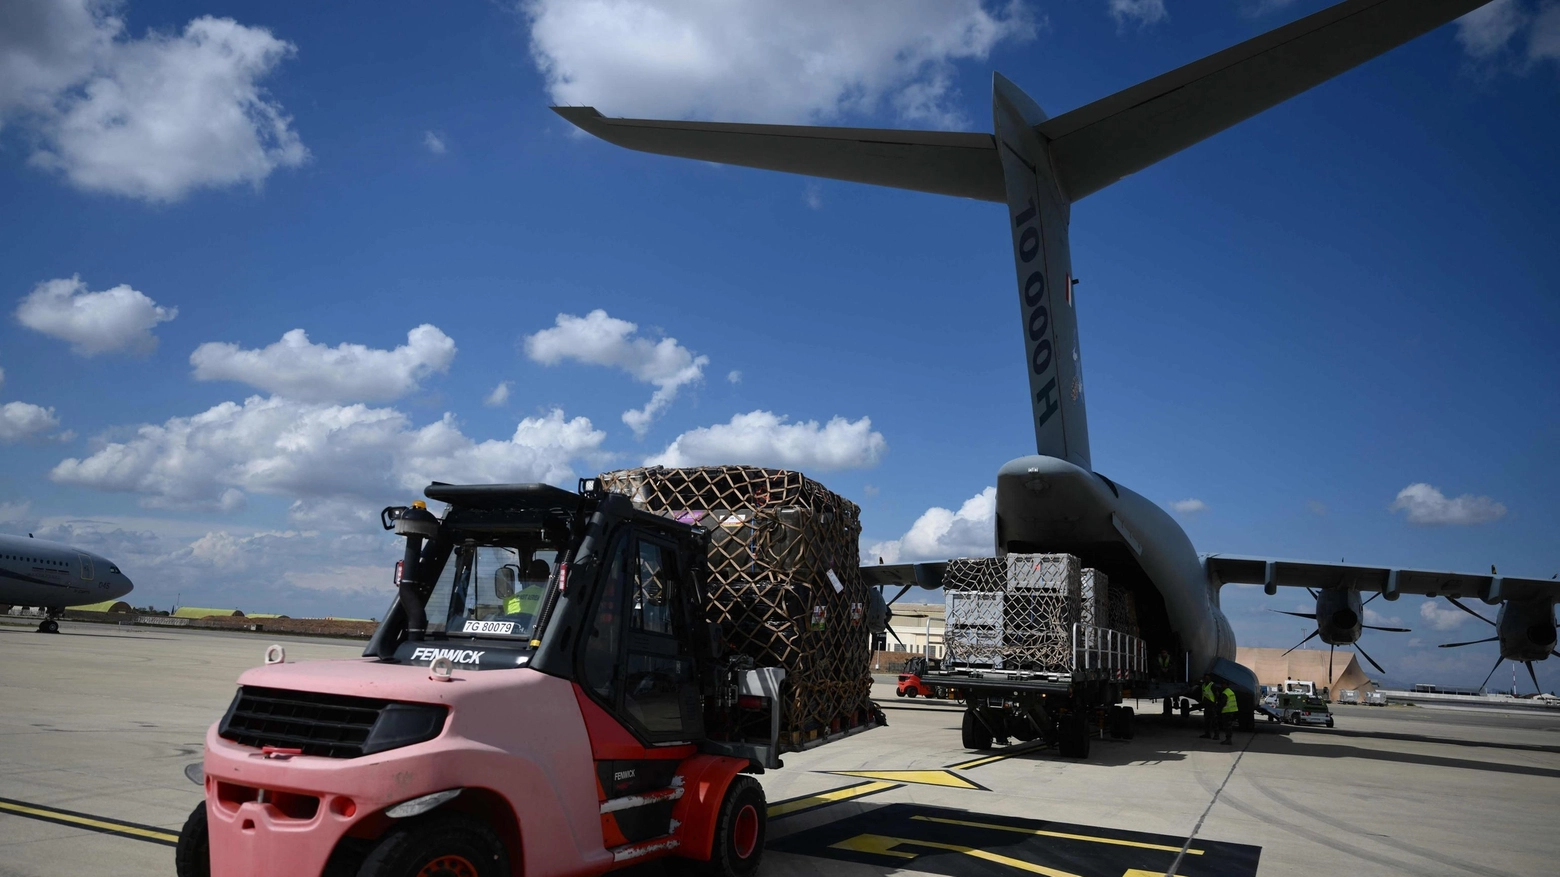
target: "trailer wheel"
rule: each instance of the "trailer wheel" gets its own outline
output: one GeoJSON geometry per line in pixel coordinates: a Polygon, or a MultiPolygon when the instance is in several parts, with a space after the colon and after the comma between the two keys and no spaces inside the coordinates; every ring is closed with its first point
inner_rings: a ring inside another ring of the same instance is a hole
{"type": "Polygon", "coordinates": [[[1111,707],[1110,719],[1111,723],[1111,733],[1114,738],[1132,740],[1135,734],[1134,723],[1135,712],[1132,708],[1123,706],[1111,707]]]}
{"type": "Polygon", "coordinates": [[[716,817],[715,833],[709,861],[698,863],[698,870],[706,877],[748,877],[757,871],[762,857],[767,831],[767,808],[762,786],[750,776],[738,775],[729,786],[716,817]]]}
{"type": "Polygon", "coordinates": [[[358,877],[508,877],[511,873],[507,852],[495,831],[484,822],[464,814],[452,813],[413,822],[390,831],[371,851],[358,869],[358,877]]]}
{"type": "Polygon", "coordinates": [[[961,742],[966,749],[979,750],[987,750],[991,748],[993,737],[992,732],[978,716],[973,708],[967,708],[964,714],[961,727],[961,742]]]}
{"type": "Polygon", "coordinates": [[[210,861],[208,819],[206,802],[204,796],[188,817],[181,830],[175,853],[175,865],[177,877],[210,877],[211,870],[210,861]]]}

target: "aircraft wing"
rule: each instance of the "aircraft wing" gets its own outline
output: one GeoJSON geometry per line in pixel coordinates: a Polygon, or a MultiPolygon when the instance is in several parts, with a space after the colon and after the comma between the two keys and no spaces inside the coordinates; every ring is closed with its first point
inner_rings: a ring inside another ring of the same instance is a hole
{"type": "Polygon", "coordinates": [[[1485,4],[1489,0],[1350,0],[1333,6],[1155,78],[1039,124],[1035,130],[1050,141],[1058,178],[1072,202],[1092,193],[1485,4]]]}
{"type": "Polygon", "coordinates": [[[925,563],[862,565],[860,569],[865,583],[869,586],[913,585],[929,589],[937,589],[941,587],[943,573],[947,566],[946,562],[925,563]]]}
{"type": "Polygon", "coordinates": [[[1212,584],[1262,584],[1271,595],[1279,587],[1302,587],[1316,589],[1335,587],[1352,587],[1362,591],[1460,598],[1477,597],[1490,604],[1512,599],[1521,600],[1540,598],[1560,599],[1560,580],[1531,579],[1496,575],[1434,571],[1216,554],[1203,556],[1204,567],[1212,584]]]}
{"type": "MultiPolygon", "coordinates": [[[[1485,0],[1348,0],[1195,62],[1039,124],[1034,130],[1051,145],[1057,180],[1073,202],[1489,2],[1485,0]]],[[[609,118],[590,107],[553,107],[554,111],[585,131],[614,144],[638,151],[998,202],[1007,200],[1002,169],[993,136],[985,133],[695,122],[609,118]]]]}

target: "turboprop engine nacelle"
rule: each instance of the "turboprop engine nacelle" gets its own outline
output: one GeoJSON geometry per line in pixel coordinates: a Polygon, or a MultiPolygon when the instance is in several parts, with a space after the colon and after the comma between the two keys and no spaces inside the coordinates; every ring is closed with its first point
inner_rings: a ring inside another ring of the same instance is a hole
{"type": "Polygon", "coordinates": [[[1323,589],[1317,593],[1315,618],[1322,641],[1330,645],[1349,645],[1358,641],[1363,631],[1363,609],[1359,591],[1352,588],[1323,589]]]}
{"type": "Polygon", "coordinates": [[[1557,642],[1557,631],[1553,601],[1547,598],[1530,600],[1511,600],[1502,605],[1496,619],[1496,625],[1502,659],[1515,661],[1537,661],[1546,659],[1555,649],[1557,642]]]}

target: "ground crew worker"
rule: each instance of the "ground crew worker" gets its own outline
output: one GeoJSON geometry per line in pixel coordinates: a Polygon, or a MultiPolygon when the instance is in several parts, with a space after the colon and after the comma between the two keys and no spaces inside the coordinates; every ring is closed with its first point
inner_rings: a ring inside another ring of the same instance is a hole
{"type": "Polygon", "coordinates": [[[1168,680],[1170,677],[1170,666],[1171,660],[1169,652],[1165,649],[1160,649],[1156,660],[1157,678],[1161,680],[1168,680]]]}
{"type": "Polygon", "coordinates": [[[1205,739],[1216,739],[1219,715],[1213,678],[1208,672],[1202,676],[1199,699],[1203,714],[1203,732],[1199,737],[1205,739]]]}
{"type": "Polygon", "coordinates": [[[1225,686],[1220,694],[1222,708],[1219,714],[1219,725],[1225,736],[1222,742],[1225,745],[1232,745],[1233,728],[1238,712],[1238,703],[1236,695],[1232,688],[1225,686]]]}

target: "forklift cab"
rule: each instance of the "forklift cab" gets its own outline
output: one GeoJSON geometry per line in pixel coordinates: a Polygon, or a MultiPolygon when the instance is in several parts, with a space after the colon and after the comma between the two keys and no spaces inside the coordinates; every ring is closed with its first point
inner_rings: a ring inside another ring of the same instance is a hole
{"type": "MultiPolygon", "coordinates": [[[[718,655],[703,614],[704,533],[692,526],[635,509],[626,497],[587,489],[574,493],[547,485],[452,485],[436,483],[425,490],[428,497],[449,504],[411,573],[421,588],[426,627],[421,639],[411,635],[399,597],[365,653],[395,663],[431,664],[442,657],[461,669],[486,671],[526,667],[571,681],[647,746],[699,741],[706,735],[700,679],[709,679],[718,655]]],[[[386,509],[385,520],[392,523],[400,510],[386,509]]]]}

